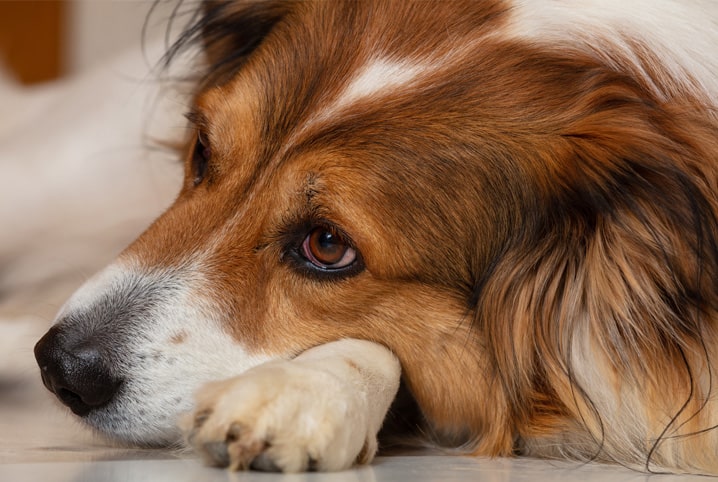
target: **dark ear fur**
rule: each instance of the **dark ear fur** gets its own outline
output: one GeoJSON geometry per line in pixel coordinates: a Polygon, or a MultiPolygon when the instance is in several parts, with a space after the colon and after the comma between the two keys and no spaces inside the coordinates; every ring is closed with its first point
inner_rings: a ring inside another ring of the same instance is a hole
{"type": "Polygon", "coordinates": [[[646,102],[628,109],[612,102],[611,117],[590,115],[574,125],[566,156],[573,170],[563,169],[564,178],[555,181],[548,212],[541,215],[540,231],[534,231],[497,263],[490,277],[480,287],[476,325],[494,358],[494,371],[508,395],[520,435],[530,437],[562,429],[568,418],[578,423],[572,431],[586,430],[595,445],[592,449],[599,456],[605,442],[614,443],[603,422],[604,416],[591,399],[591,392],[626,386],[645,396],[646,407],[659,399],[670,420],[644,428],[654,440],[645,453],[645,468],[650,469],[655,453],[666,440],[708,433],[711,417],[697,416],[715,394],[712,353],[716,337],[715,314],[718,310],[718,206],[714,192],[716,181],[711,164],[718,150],[716,122],[691,113],[700,107],[662,105],[659,110],[646,102]],[[577,376],[586,368],[573,362],[573,349],[592,345],[591,359],[617,377],[600,388],[582,385],[577,376]]]}
{"type": "Polygon", "coordinates": [[[251,54],[258,48],[269,33],[275,26],[292,8],[294,2],[275,0],[206,0],[189,25],[178,39],[170,48],[165,56],[165,63],[169,64],[178,54],[195,45],[200,45],[204,51],[207,62],[207,76],[201,81],[205,85],[213,85],[225,83],[244,63],[251,54]]]}

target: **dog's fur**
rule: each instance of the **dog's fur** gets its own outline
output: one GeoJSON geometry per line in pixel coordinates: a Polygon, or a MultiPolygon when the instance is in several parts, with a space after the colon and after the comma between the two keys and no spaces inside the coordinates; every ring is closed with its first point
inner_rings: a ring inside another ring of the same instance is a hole
{"type": "MultiPolygon", "coordinates": [[[[715,396],[718,330],[718,15],[710,2],[499,0],[435,2],[388,1],[277,1],[210,3],[171,51],[170,57],[194,41],[203,44],[207,60],[189,116],[195,134],[187,150],[185,183],[174,205],[108,268],[70,299],[37,353],[44,372],[57,361],[47,351],[92,352],[80,364],[112,381],[112,397],[81,411],[88,424],[119,439],[144,444],[173,443],[178,436],[173,417],[191,407],[191,393],[203,384],[194,414],[186,420],[189,441],[213,464],[288,470],[337,469],[373,458],[379,428],[402,378],[400,396],[389,417],[394,435],[417,432],[433,442],[483,456],[528,455],[613,461],[642,469],[718,473],[718,407],[715,396]],[[307,253],[307,238],[318,229],[329,232],[351,262],[345,267],[318,267],[307,253]]],[[[63,387],[46,377],[47,386],[59,393],[63,387]]]]}

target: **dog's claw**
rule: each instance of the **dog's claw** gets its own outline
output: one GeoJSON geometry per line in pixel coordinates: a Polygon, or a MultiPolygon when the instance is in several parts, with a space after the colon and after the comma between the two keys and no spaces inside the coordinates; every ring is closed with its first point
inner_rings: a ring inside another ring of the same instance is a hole
{"type": "Polygon", "coordinates": [[[201,448],[203,453],[205,454],[205,459],[209,461],[213,465],[219,467],[226,467],[230,464],[230,460],[227,443],[214,441],[204,443],[201,448]]]}
{"type": "Polygon", "coordinates": [[[225,439],[226,443],[230,444],[240,439],[240,437],[243,431],[241,424],[234,422],[236,423],[232,423],[227,431],[225,439]]]}
{"type": "Polygon", "coordinates": [[[264,441],[248,438],[245,440],[239,438],[228,445],[228,450],[230,461],[229,468],[234,471],[247,470],[251,468],[258,468],[259,470],[276,471],[281,471],[277,465],[273,462],[265,451],[269,445],[264,441]],[[255,460],[259,465],[255,467],[255,460]]]}
{"type": "Polygon", "coordinates": [[[266,441],[257,440],[253,437],[249,428],[239,423],[233,422],[229,427],[226,433],[225,442],[227,448],[229,460],[229,469],[235,471],[252,469],[268,471],[281,471],[278,467],[267,455],[265,451],[269,445],[266,441]]]}
{"type": "Polygon", "coordinates": [[[269,472],[281,472],[281,468],[275,463],[273,459],[263,452],[261,453],[251,462],[250,467],[253,471],[254,470],[269,472]]]}

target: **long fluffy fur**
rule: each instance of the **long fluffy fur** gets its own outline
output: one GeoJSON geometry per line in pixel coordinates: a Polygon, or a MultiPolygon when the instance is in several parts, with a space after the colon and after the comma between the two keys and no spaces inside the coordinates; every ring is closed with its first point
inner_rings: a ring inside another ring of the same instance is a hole
{"type": "MultiPolygon", "coordinates": [[[[680,1],[574,2],[546,0],[422,2],[268,1],[207,2],[168,53],[167,62],[197,43],[206,55],[206,65],[200,72],[190,120],[212,146],[205,175],[197,177],[197,134],[186,156],[186,180],[177,202],[122,255],[132,277],[156,271],[204,302],[178,313],[225,323],[219,337],[228,333],[250,353],[291,354],[340,338],[368,339],[389,347],[401,361],[408,406],[396,403],[389,419],[403,419],[437,443],[478,455],[505,456],[516,454],[605,460],[643,469],[718,473],[718,406],[715,398],[718,301],[718,73],[716,11],[709,3],[686,6],[680,1]],[[347,274],[319,275],[291,260],[299,240],[317,223],[334,225],[361,253],[363,266],[347,274]]],[[[114,330],[113,306],[103,307],[103,315],[114,330]]],[[[157,287],[167,307],[177,301],[157,287]]]]}
{"type": "MultiPolygon", "coordinates": [[[[393,252],[398,257],[414,251],[423,262],[405,258],[402,277],[439,287],[464,303],[471,329],[445,341],[475,352],[458,366],[451,356],[413,367],[421,347],[399,346],[413,341],[386,342],[404,359],[407,385],[434,431],[461,436],[478,455],[528,454],[614,461],[651,470],[662,469],[717,472],[717,408],[714,402],[718,252],[717,189],[718,125],[715,106],[717,80],[714,54],[699,50],[690,58],[690,45],[673,46],[616,4],[600,21],[560,2],[485,2],[433,5],[386,2],[324,6],[277,2],[211,4],[168,54],[170,58],[190,43],[200,39],[209,53],[209,67],[199,91],[226,82],[252,62],[256,50],[278,57],[276,67],[296,68],[297,85],[275,87],[286,97],[281,120],[273,119],[267,145],[280,143],[306,110],[321,103],[321,92],[305,82],[339,83],[341,71],[320,72],[319,66],[288,58],[292,53],[277,48],[279,32],[305,48],[346,49],[350,59],[367,54],[336,34],[367,44],[405,42],[395,50],[441,62],[434,70],[427,69],[420,83],[397,88],[381,109],[368,102],[335,120],[310,146],[340,143],[345,147],[360,140],[381,138],[366,149],[385,157],[385,163],[372,168],[378,178],[386,168],[406,191],[380,184],[361,188],[368,199],[391,199],[395,206],[419,206],[402,215],[392,212],[386,226],[415,241],[393,252]],[[300,31],[308,10],[327,23],[324,31],[300,31]],[[400,27],[397,19],[410,19],[411,27],[400,27]],[[433,11],[413,17],[411,9],[433,11]]],[[[673,16],[679,3],[654,6],[642,2],[638,13],[684,32],[697,25],[673,16]]],[[[711,18],[701,26],[716,26],[711,18]]]]}

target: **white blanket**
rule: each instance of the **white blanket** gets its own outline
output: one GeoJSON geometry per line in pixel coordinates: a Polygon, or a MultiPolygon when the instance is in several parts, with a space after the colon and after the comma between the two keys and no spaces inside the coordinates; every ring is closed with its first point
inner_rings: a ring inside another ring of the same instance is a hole
{"type": "MultiPolygon", "coordinates": [[[[187,109],[186,96],[177,92],[176,86],[161,82],[139,49],[135,49],[91,71],[70,79],[33,88],[21,88],[5,76],[0,79],[0,246],[0,380],[14,365],[31,363],[32,338],[46,329],[65,298],[85,279],[108,262],[170,204],[179,189],[182,169],[178,154],[162,147],[160,141],[179,141],[186,135],[186,123],[181,114],[187,109]]],[[[150,46],[151,58],[158,58],[162,43],[150,46]]]]}

